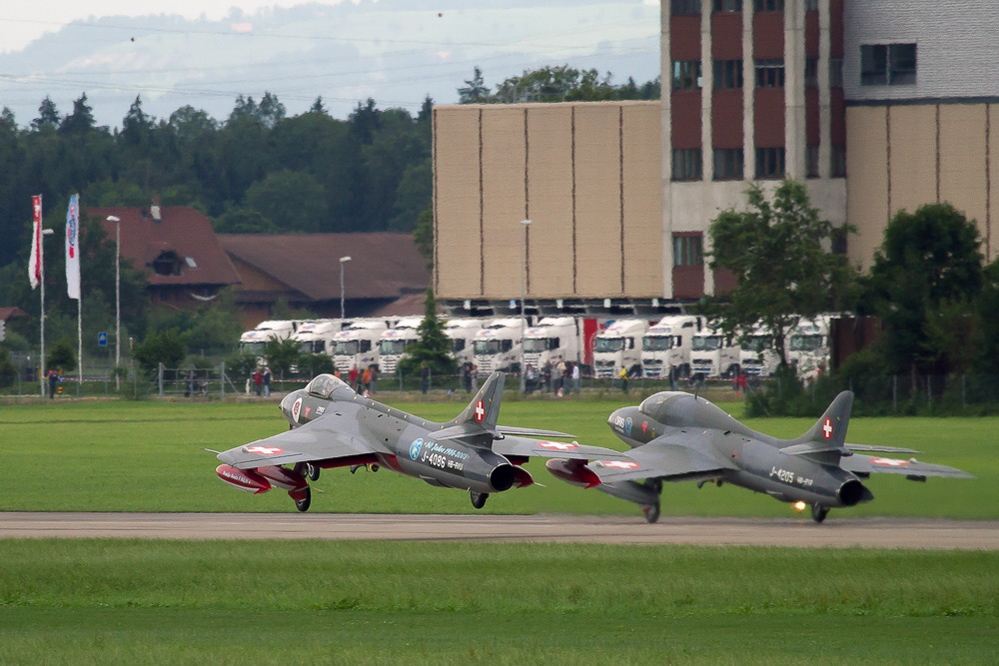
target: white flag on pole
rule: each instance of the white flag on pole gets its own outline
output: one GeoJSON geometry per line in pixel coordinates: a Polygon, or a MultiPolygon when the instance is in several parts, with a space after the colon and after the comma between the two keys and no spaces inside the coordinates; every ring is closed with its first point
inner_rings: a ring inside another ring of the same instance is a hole
{"type": "Polygon", "coordinates": [[[42,279],[43,271],[42,260],[43,262],[42,247],[42,195],[32,195],[33,219],[33,228],[31,254],[29,260],[29,278],[32,289],[36,289],[42,279]]]}
{"type": "Polygon", "coordinates": [[[78,206],[79,194],[74,194],[70,198],[67,214],[66,237],[66,271],[68,296],[72,299],[80,300],[80,264],[79,231],[79,210],[78,206]]]}

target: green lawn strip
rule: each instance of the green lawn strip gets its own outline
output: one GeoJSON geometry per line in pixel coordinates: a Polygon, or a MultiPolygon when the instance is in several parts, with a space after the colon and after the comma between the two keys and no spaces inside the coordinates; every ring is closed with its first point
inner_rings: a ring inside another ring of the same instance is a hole
{"type": "MultiPolygon", "coordinates": [[[[16,474],[10,475],[0,495],[0,510],[99,511],[191,511],[294,512],[286,492],[276,490],[255,497],[237,492],[219,481],[213,472],[218,460],[204,448],[222,450],[287,430],[287,425],[274,403],[206,404],[65,401],[54,404],[0,406],[0,456],[16,474]]],[[[898,476],[876,475],[867,482],[877,499],[869,504],[831,513],[832,518],[847,516],[925,516],[984,519],[999,519],[999,456],[995,455],[999,417],[968,418],[864,418],[851,421],[849,441],[912,447],[923,451],[919,459],[954,465],[978,476],[975,480],[932,479],[916,484],[898,476]]],[[[452,490],[433,488],[417,480],[388,472],[351,474],[342,470],[327,470],[316,484],[312,512],[473,513],[466,494],[452,490]]],[[[540,459],[526,465],[538,484],[490,497],[486,513],[563,513],[612,514],[641,519],[636,507],[597,491],[576,489],[550,476],[540,459]]],[[[637,402],[638,397],[616,401],[567,400],[510,401],[504,405],[501,423],[563,430],[575,434],[582,443],[624,448],[606,426],[606,416],[618,406],[637,402]]],[[[765,496],[729,486],[697,488],[693,483],[666,484],[662,499],[662,515],[787,517],[796,514],[786,505],[765,496]]],[[[749,426],[783,437],[798,436],[812,424],[810,419],[753,419],[749,426]]],[[[461,403],[419,402],[396,405],[432,420],[452,418],[461,403]]],[[[735,411],[741,404],[724,405],[735,411]]]]}
{"type": "Polygon", "coordinates": [[[994,663],[999,625],[994,617],[872,617],[838,616],[804,617],[784,613],[760,617],[726,615],[671,617],[635,607],[636,613],[598,612],[579,614],[472,612],[315,611],[297,610],[284,611],[179,609],[114,609],[0,608],[0,662],[7,664],[238,664],[332,663],[337,664],[526,664],[608,663],[621,664],[680,663],[709,664],[894,663],[994,663]]]}
{"type": "Polygon", "coordinates": [[[133,540],[52,540],[0,539],[0,608],[181,608],[232,611],[246,610],[483,613],[610,614],[624,616],[646,613],[671,616],[799,614],[928,617],[962,616],[999,618],[999,553],[950,551],[619,546],[588,544],[481,544],[398,542],[201,542],[133,540]]]}

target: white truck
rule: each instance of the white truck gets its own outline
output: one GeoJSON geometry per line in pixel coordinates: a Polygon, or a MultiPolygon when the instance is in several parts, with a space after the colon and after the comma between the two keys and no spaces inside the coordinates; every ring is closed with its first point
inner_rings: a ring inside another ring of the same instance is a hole
{"type": "Polygon", "coordinates": [[[334,335],[333,349],[334,368],[342,373],[348,373],[352,368],[356,368],[360,373],[365,368],[379,363],[378,340],[388,327],[385,320],[370,319],[359,319],[353,321],[345,328],[334,335]]]}
{"type": "Polygon", "coordinates": [[[300,352],[308,354],[321,354],[332,355],[335,335],[342,329],[344,321],[337,319],[324,319],[322,320],[308,320],[301,323],[291,339],[300,343],[300,352]]]}
{"type": "Polygon", "coordinates": [[[773,375],[780,362],[780,357],[773,348],[773,337],[768,328],[764,326],[758,326],[743,340],[740,346],[740,363],[742,370],[748,378],[758,378],[769,377],[773,375]]]}
{"type": "Polygon", "coordinates": [[[691,357],[693,336],[701,330],[703,323],[703,318],[690,315],[668,315],[647,330],[642,342],[641,362],[644,376],[652,378],[667,378],[670,374],[670,369],[674,368],[674,377],[685,378],[691,376],[691,357]]]}
{"type": "Polygon", "coordinates": [[[378,340],[379,366],[380,372],[387,374],[394,374],[408,346],[420,338],[417,329],[423,321],[422,317],[402,318],[394,327],[383,332],[378,340]]]}
{"type": "Polygon", "coordinates": [[[473,348],[476,333],[481,330],[483,322],[479,319],[449,319],[444,322],[444,332],[452,341],[452,347],[451,354],[459,366],[467,362],[474,362],[473,348]]]}
{"type": "Polygon", "coordinates": [[[700,379],[730,378],[738,375],[740,371],[740,347],[732,344],[730,340],[718,327],[710,325],[699,333],[693,336],[691,350],[691,367],[693,377],[700,379]]]}
{"type": "Polygon", "coordinates": [[[259,358],[263,357],[266,344],[272,340],[284,340],[290,338],[296,332],[300,322],[296,320],[268,320],[262,322],[254,329],[241,334],[238,346],[240,352],[253,354],[259,358]]]}
{"type": "Polygon", "coordinates": [[[580,321],[573,317],[545,317],[540,320],[536,326],[530,327],[525,331],[523,338],[523,357],[522,364],[525,369],[528,364],[536,368],[541,368],[548,360],[554,365],[560,359],[580,364],[584,361],[585,351],[580,321]]]}
{"type": "Polygon", "coordinates": [[[814,379],[820,374],[819,369],[828,370],[830,361],[829,318],[825,316],[820,316],[814,320],[802,319],[790,333],[788,345],[788,361],[796,370],[799,377],[809,379],[814,379]]]}
{"type": "Polygon", "coordinates": [[[524,328],[524,320],[517,318],[503,318],[488,321],[483,325],[482,329],[476,332],[473,346],[475,363],[478,375],[488,375],[495,371],[518,371],[521,358],[522,340],[524,328]]]}
{"type": "Polygon", "coordinates": [[[599,378],[617,378],[622,367],[626,368],[629,375],[642,373],[641,354],[642,340],[649,328],[648,321],[636,319],[615,320],[596,336],[594,348],[594,375],[599,378]]]}

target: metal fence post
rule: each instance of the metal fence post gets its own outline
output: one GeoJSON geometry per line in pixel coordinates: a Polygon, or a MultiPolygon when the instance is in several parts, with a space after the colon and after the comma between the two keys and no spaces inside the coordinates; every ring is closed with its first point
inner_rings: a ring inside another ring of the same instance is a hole
{"type": "Polygon", "coordinates": [[[897,383],[898,375],[892,375],[892,393],[893,413],[897,413],[897,383]]]}
{"type": "Polygon", "coordinates": [[[225,364],[223,360],[220,369],[220,379],[221,401],[224,402],[225,400],[225,385],[226,379],[225,364]]]}
{"type": "Polygon", "coordinates": [[[164,367],[162,363],[158,363],[158,392],[160,400],[162,401],[164,397],[164,388],[163,384],[164,378],[163,376],[164,372],[164,367]]]}

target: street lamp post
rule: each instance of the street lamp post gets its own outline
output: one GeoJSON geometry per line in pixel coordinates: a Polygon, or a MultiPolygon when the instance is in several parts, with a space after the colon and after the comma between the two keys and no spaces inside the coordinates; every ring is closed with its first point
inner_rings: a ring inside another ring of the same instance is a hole
{"type": "MultiPolygon", "coordinates": [[[[523,262],[521,274],[521,294],[520,305],[522,325],[522,338],[527,329],[527,325],[525,307],[525,303],[527,284],[528,260],[528,232],[531,221],[530,219],[520,220],[524,230],[523,241],[523,262]]],[[[524,364],[523,341],[522,343],[520,377],[520,390],[521,394],[526,393],[526,368],[524,364]]]]}
{"type": "Polygon", "coordinates": [[[115,259],[116,279],[116,318],[115,341],[115,363],[112,371],[115,376],[116,391],[120,389],[119,380],[117,369],[120,364],[120,218],[111,214],[106,219],[110,222],[114,222],[116,227],[116,255],[115,259]]]}
{"type": "Polygon", "coordinates": [[[344,256],[339,258],[340,266],[340,300],[341,320],[345,319],[345,301],[344,278],[344,263],[351,261],[351,256],[344,256]]]}

